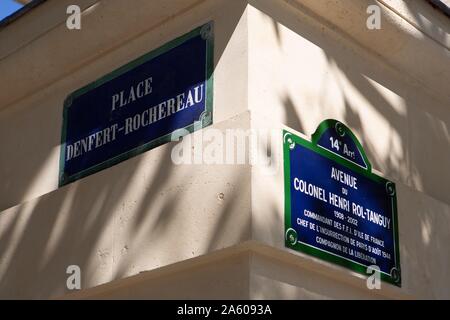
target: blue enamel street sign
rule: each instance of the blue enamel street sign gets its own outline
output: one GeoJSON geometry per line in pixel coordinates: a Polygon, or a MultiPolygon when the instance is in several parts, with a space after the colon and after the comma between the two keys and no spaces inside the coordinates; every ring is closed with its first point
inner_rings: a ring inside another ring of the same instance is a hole
{"type": "Polygon", "coordinates": [[[212,23],[208,23],[173,41],[133,61],[98,80],[74,92],[67,97],[64,107],[59,184],[64,185],[170,141],[174,132],[181,135],[212,124],[212,100],[213,36],[212,23]]]}
{"type": "Polygon", "coordinates": [[[379,269],[382,281],[383,280],[401,287],[400,259],[398,239],[398,224],[396,202],[395,184],[371,172],[371,166],[361,145],[349,128],[335,120],[326,120],[319,125],[310,142],[285,130],[284,133],[285,195],[285,244],[289,248],[306,253],[351,269],[366,275],[369,266],[375,266],[379,269]]]}

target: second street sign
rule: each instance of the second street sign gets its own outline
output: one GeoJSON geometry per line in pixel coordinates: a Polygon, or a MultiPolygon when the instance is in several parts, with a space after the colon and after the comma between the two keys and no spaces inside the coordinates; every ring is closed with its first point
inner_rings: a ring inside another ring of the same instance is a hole
{"type": "Polygon", "coordinates": [[[351,131],[343,124],[335,120],[324,120],[313,135],[311,142],[287,131],[283,132],[284,146],[285,178],[285,243],[287,247],[315,256],[365,274],[369,266],[377,266],[383,280],[401,287],[400,259],[398,239],[398,226],[395,184],[371,172],[371,166],[361,145],[351,131]]]}

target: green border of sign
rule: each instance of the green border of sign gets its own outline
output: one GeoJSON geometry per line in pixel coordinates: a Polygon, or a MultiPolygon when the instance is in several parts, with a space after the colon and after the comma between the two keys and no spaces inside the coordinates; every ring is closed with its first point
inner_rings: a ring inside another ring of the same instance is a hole
{"type": "Polygon", "coordinates": [[[285,247],[308,254],[321,259],[347,268],[361,274],[367,275],[367,266],[309,245],[298,242],[296,233],[291,224],[291,194],[290,171],[290,150],[294,148],[296,144],[300,145],[349,169],[374,181],[385,185],[387,194],[391,197],[391,206],[393,222],[394,249],[395,251],[395,265],[390,274],[382,272],[379,273],[382,280],[391,284],[401,287],[401,270],[399,245],[398,222],[396,194],[395,183],[390,181],[371,172],[371,166],[360,143],[348,127],[336,120],[329,119],[322,122],[314,134],[311,142],[292,133],[287,130],[283,130],[284,181],[285,195],[285,247]],[[363,156],[369,168],[365,169],[358,165],[319,146],[315,143],[319,140],[322,133],[331,126],[335,129],[338,122],[345,134],[349,134],[363,156]]]}
{"type": "Polygon", "coordinates": [[[144,144],[77,173],[68,177],[64,176],[65,153],[66,145],[65,146],[67,123],[67,112],[75,98],[86,93],[144,63],[178,46],[194,37],[201,35],[206,41],[206,95],[205,110],[201,115],[198,122],[176,130],[186,130],[191,133],[198,129],[208,126],[213,123],[213,79],[214,57],[214,23],[211,21],[186,34],[177,38],[154,50],[136,59],[117,69],[95,81],[79,89],[68,95],[64,102],[63,119],[63,124],[61,138],[60,153],[59,176],[59,185],[60,187],[97,172],[110,167],[137,155],[171,141],[171,133],[148,142],[144,144]]]}

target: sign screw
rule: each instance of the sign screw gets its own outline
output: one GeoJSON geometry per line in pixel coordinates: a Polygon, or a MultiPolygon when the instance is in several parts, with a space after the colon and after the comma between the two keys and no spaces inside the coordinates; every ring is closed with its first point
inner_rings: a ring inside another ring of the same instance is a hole
{"type": "Polygon", "coordinates": [[[297,233],[294,229],[290,228],[289,228],[286,233],[286,239],[291,245],[295,245],[297,242],[297,233]]]}
{"type": "Polygon", "coordinates": [[[338,135],[342,137],[345,135],[345,130],[343,124],[339,122],[336,122],[335,127],[335,129],[338,135]]]}
{"type": "Polygon", "coordinates": [[[398,268],[393,267],[391,270],[391,276],[394,281],[394,282],[399,283],[400,281],[400,274],[399,270],[396,269],[398,268]]]}
{"type": "Polygon", "coordinates": [[[288,145],[289,143],[289,147],[292,151],[294,149],[295,145],[295,144],[292,138],[288,138],[287,141],[288,145]]]}
{"type": "Polygon", "coordinates": [[[392,196],[396,195],[394,194],[396,193],[394,184],[391,182],[387,182],[386,185],[386,190],[388,194],[388,195],[392,196]]]}
{"type": "Polygon", "coordinates": [[[203,26],[200,31],[201,38],[204,40],[209,40],[211,38],[212,32],[212,28],[211,24],[207,24],[203,26]]]}

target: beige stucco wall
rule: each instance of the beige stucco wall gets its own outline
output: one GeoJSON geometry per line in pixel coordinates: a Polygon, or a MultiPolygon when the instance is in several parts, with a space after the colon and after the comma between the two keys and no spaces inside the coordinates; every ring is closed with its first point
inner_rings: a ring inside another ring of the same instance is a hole
{"type": "Polygon", "coordinates": [[[0,298],[58,298],[70,293],[66,288],[66,267],[73,263],[81,266],[83,290],[67,297],[76,298],[382,298],[450,298],[450,254],[444,247],[450,240],[450,172],[444,164],[450,163],[450,101],[448,87],[449,67],[449,20],[417,2],[406,7],[388,0],[376,2],[383,7],[382,30],[369,32],[365,27],[365,8],[374,1],[245,0],[163,1],[136,0],[134,11],[123,1],[77,1],[83,8],[82,31],[69,31],[65,26],[65,1],[48,1],[0,32],[0,248],[0,298]],[[275,168],[270,172],[258,165],[173,165],[170,156],[175,143],[167,144],[62,188],[57,189],[63,99],[71,92],[133,59],[210,20],[215,24],[214,93],[214,127],[224,131],[228,128],[276,130],[280,135],[271,148],[275,168]],[[335,118],[347,124],[359,138],[377,172],[397,182],[403,285],[401,289],[383,283],[381,290],[371,291],[366,288],[364,276],[284,248],[283,213],[284,196],[281,145],[281,129],[286,126],[309,138],[322,119],[335,118]],[[37,16],[46,23],[38,25],[37,16]]]}
{"type": "MultiPolygon", "coordinates": [[[[350,126],[362,143],[375,170],[396,182],[398,187],[399,217],[403,290],[393,290],[394,294],[406,294],[415,297],[431,297],[435,298],[448,296],[450,281],[446,274],[450,267],[450,256],[444,248],[449,239],[450,215],[449,181],[450,173],[445,164],[450,162],[450,102],[447,98],[448,91],[433,95],[429,89],[442,80],[436,74],[431,83],[419,84],[406,72],[388,64],[382,59],[339,32],[323,28],[319,21],[293,11],[289,4],[276,6],[273,1],[259,1],[259,8],[249,8],[249,56],[254,58],[249,59],[249,107],[252,113],[252,128],[279,129],[279,122],[310,137],[322,119],[331,118],[337,119],[350,126]]],[[[252,167],[252,186],[261,186],[252,188],[253,238],[283,248],[283,229],[271,227],[282,223],[284,215],[282,161],[279,149],[274,160],[279,172],[275,175],[268,175],[260,168],[252,167]]]]}
{"type": "MultiPolygon", "coordinates": [[[[59,23],[44,34],[37,33],[38,38],[24,45],[20,38],[6,48],[14,47],[16,51],[0,59],[1,80],[0,107],[0,142],[3,148],[0,158],[0,178],[3,182],[0,187],[0,210],[47,193],[57,188],[57,177],[62,120],[61,114],[63,101],[69,93],[95,80],[126,63],[211,20],[215,22],[216,35],[215,42],[215,65],[214,72],[215,88],[224,88],[214,92],[215,107],[214,112],[215,122],[219,122],[246,110],[247,92],[246,65],[247,61],[246,22],[240,20],[245,8],[243,1],[175,1],[170,5],[161,5],[161,1],[135,1],[136,10],[129,11],[126,1],[97,2],[84,11],[82,18],[82,30],[72,32],[65,27],[65,11],[45,10],[59,1],[50,1],[37,8],[43,20],[57,20],[52,14],[59,16],[59,23]],[[121,23],[117,23],[117,16],[126,11],[132,13],[122,16],[121,23]],[[192,5],[199,2],[203,3],[189,11],[192,5]],[[17,66],[26,71],[17,73],[17,66]]],[[[0,43],[11,41],[14,23],[0,32],[0,43]]]]}
{"type": "Polygon", "coordinates": [[[337,280],[325,273],[321,273],[304,266],[299,273],[298,259],[293,259],[286,254],[280,254],[269,247],[264,247],[251,242],[246,242],[239,245],[216,251],[206,256],[197,257],[178,263],[143,273],[111,283],[99,286],[88,290],[80,291],[61,297],[66,299],[170,299],[175,297],[181,299],[332,299],[380,299],[385,298],[377,292],[351,286],[345,282],[337,280]]]}

